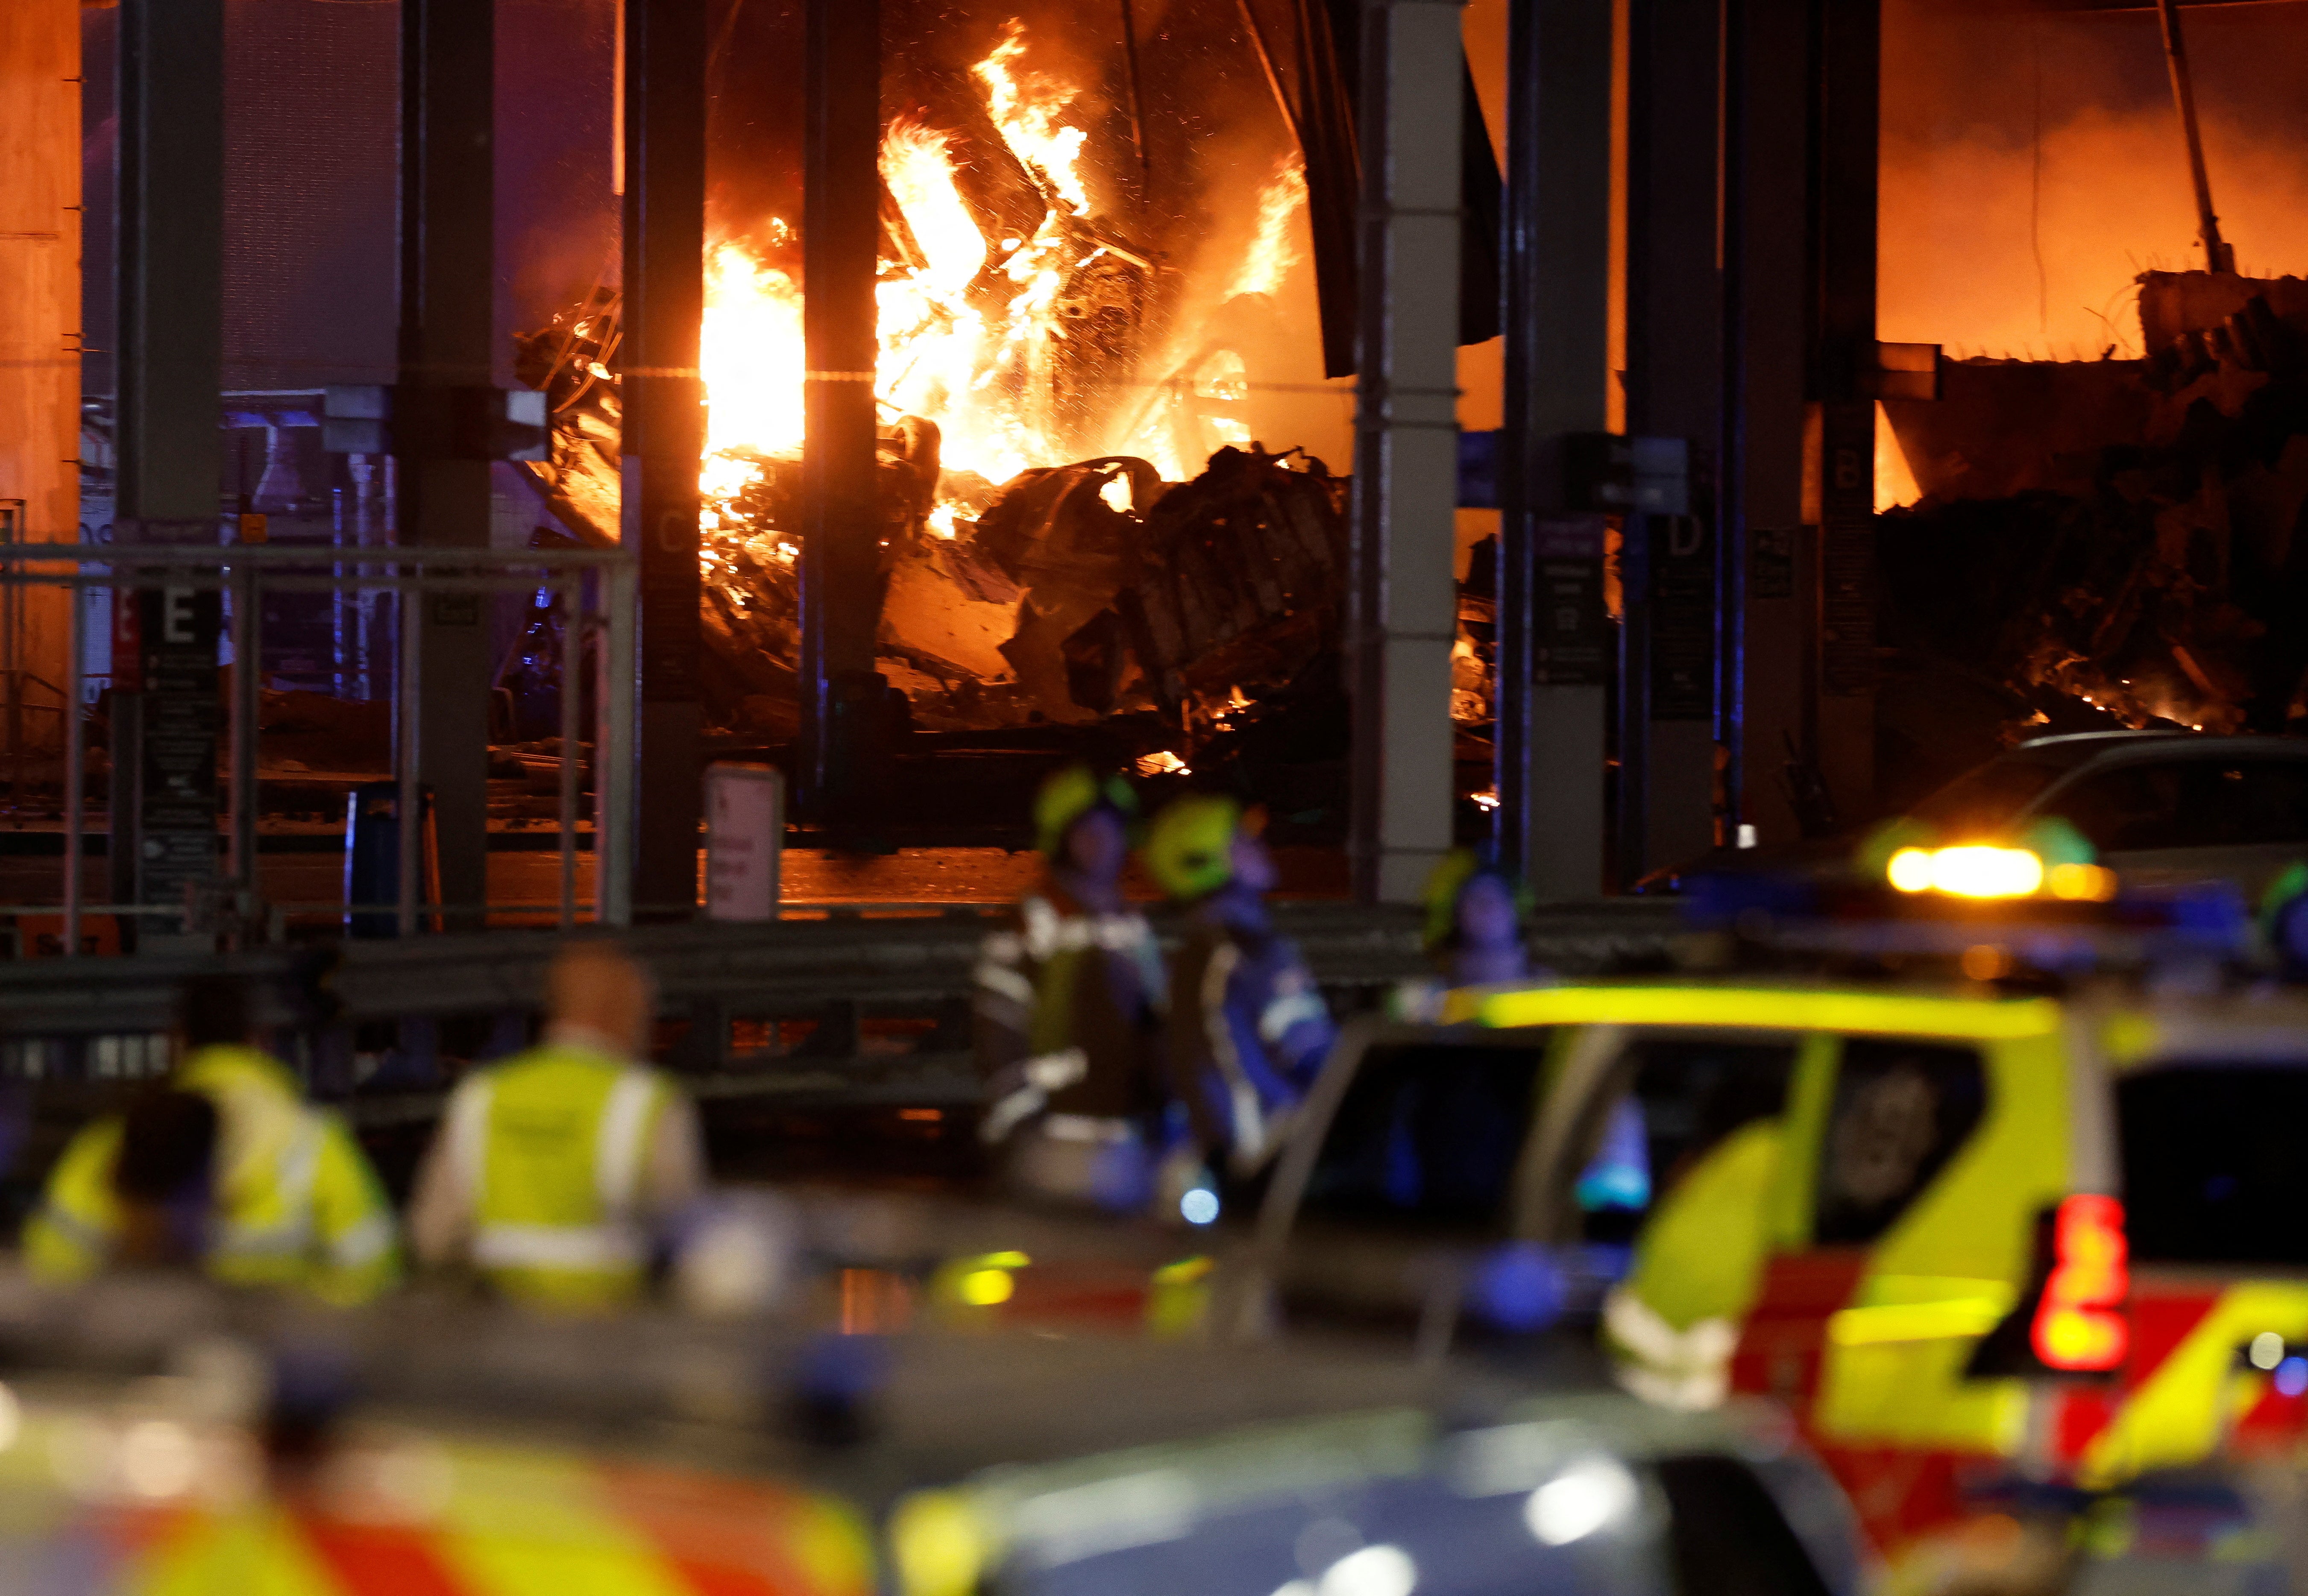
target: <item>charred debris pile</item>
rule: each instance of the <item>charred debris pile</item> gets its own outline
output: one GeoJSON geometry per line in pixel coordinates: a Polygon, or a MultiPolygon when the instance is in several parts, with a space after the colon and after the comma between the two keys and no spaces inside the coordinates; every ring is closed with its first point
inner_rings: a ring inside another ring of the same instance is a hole
{"type": "Polygon", "coordinates": [[[1978,360],[1947,363],[1938,400],[1886,400],[1894,434],[1922,493],[1917,504],[1877,518],[1884,662],[1878,733],[1885,803],[1898,806],[2013,740],[2053,731],[2150,726],[2299,732],[2308,639],[2308,282],[2203,272],[2148,272],[2139,279],[2144,360],[2052,363],[1978,360]]]}
{"type": "MultiPolygon", "coordinates": [[[[886,425],[879,444],[883,535],[878,669],[908,702],[915,748],[1098,753],[1154,777],[1199,773],[1228,780],[1322,830],[1315,811],[1335,811],[1348,730],[1339,654],[1346,597],[1348,478],[1302,451],[1270,452],[1255,443],[1219,448],[1193,481],[1172,483],[1144,459],[1116,455],[1025,470],[1001,485],[942,467],[937,425],[909,415],[886,425]]],[[[759,455],[751,479],[710,507],[702,548],[707,725],[717,752],[777,753],[796,736],[798,717],[797,457],[759,455]]],[[[556,519],[583,541],[610,542],[616,528],[619,398],[607,365],[616,353],[616,305],[598,298],[521,341],[521,376],[549,391],[555,420],[550,459],[528,468],[556,519]]],[[[508,671],[552,674],[557,620],[540,611],[508,671]]],[[[1461,694],[1463,715],[1483,714],[1487,692],[1461,694]]]]}

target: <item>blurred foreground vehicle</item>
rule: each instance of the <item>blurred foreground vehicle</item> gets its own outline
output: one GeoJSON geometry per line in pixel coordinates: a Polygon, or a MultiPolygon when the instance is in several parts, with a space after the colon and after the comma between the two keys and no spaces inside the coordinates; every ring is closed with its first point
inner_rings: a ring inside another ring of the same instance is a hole
{"type": "Polygon", "coordinates": [[[1857,1588],[1859,1570],[1847,1509],[1830,1480],[1789,1449],[1770,1412],[1741,1411],[1709,1417],[1663,1414],[1619,1399],[1589,1397],[1512,1403],[1493,1421],[1450,1427],[1417,1410],[1362,1413],[1236,1430],[1193,1442],[981,1472],[952,1489],[916,1494],[898,1504],[888,1534],[899,1596],[1841,1596],[1857,1588]]]}
{"type": "MultiPolygon", "coordinates": [[[[1950,843],[2016,839],[2034,826],[2054,819],[2072,827],[2127,883],[2146,884],[2224,879],[2254,898],[2285,866],[2308,853],[2308,739],[2267,736],[2221,736],[2166,731],[2077,733],[2035,739],[2007,751],[1920,801],[1903,819],[1950,843]]],[[[1848,861],[1848,843],[1819,842],[1743,851],[1723,850],[1645,880],[1645,889],[1680,890],[1695,878],[1719,871],[1841,873],[1848,861]]]]}
{"type": "Polygon", "coordinates": [[[1335,1055],[1266,1202],[1256,1264],[1284,1308],[1414,1317],[1425,1350],[1438,1354],[1465,1326],[1524,1331],[1594,1311],[1622,1384],[1661,1406],[1701,1411],[1744,1391],[1787,1402],[1908,1589],[1942,1589],[1935,1570],[1985,1591],[2040,1588],[2121,1501],[2166,1503],[2187,1474],[2230,1506],[2198,1514],[2191,1590],[2254,1566],[2227,1536],[2299,1454],[2308,1410],[2308,1165],[2297,1150],[2308,1113],[2308,997],[2223,970],[2246,946],[2231,899],[2116,897],[2101,866],[2065,876],[2014,850],[1975,849],[1922,863],[1980,888],[1969,897],[1902,888],[1865,904],[1739,892],[1716,905],[1739,934],[1706,948],[1714,960],[1776,965],[1751,974],[1494,988],[1453,998],[1474,1027],[1369,1028],[1335,1055]],[[2016,1499],[2069,1524],[2048,1554],[2020,1539],[1979,1562],[2016,1499]]]}
{"type": "Polygon", "coordinates": [[[502,1305],[422,1298],[325,1320],[188,1281],[120,1278],[60,1298],[0,1285],[0,1587],[14,1596],[846,1596],[1064,1592],[1359,1596],[1532,1592],[1846,1596],[1856,1587],[1856,1546],[1847,1508],[1774,1408],[1738,1403],[1716,1415],[1665,1414],[1614,1393],[1543,1400],[1494,1377],[1323,1347],[1210,1349],[1052,1336],[812,1334],[760,1321],[709,1323],[638,1312],[583,1322],[502,1305]]]}

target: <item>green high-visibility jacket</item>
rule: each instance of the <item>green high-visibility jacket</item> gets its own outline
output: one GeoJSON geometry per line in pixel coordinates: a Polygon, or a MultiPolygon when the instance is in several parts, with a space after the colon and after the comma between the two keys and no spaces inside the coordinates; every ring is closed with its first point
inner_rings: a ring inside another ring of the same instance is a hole
{"type": "Polygon", "coordinates": [[[645,1282],[651,1242],[640,1211],[643,1168],[657,1123],[673,1100],[674,1087],[660,1073],[565,1043],[551,1043],[469,1076],[453,1093],[445,1117],[442,1151],[469,1207],[470,1262],[503,1293],[542,1306],[582,1309],[614,1305],[637,1295],[645,1282]]]}
{"type": "MultiPolygon", "coordinates": [[[[368,1300],[398,1282],[401,1264],[392,1212],[366,1158],[340,1117],[305,1103],[295,1079],[281,1064],[252,1047],[215,1046],[196,1051],[177,1068],[173,1085],[210,1099],[218,1115],[210,1227],[202,1265],[207,1274],[228,1284],[295,1288],[341,1305],[368,1300]]],[[[98,1120],[75,1136],[52,1172],[40,1206],[24,1228],[26,1263],[37,1277],[60,1283],[85,1279],[111,1264],[120,1241],[125,1214],[113,1184],[124,1126],[117,1117],[98,1120]]]]}

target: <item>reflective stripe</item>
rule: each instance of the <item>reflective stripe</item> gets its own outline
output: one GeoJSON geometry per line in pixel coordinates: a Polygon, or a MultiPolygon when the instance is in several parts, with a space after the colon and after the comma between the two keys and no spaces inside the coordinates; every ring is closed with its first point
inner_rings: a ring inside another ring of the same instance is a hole
{"type": "Polygon", "coordinates": [[[313,1239],[313,1201],[324,1130],[320,1117],[308,1110],[300,1112],[298,1126],[273,1169],[273,1193],[280,1216],[266,1223],[226,1219],[219,1227],[211,1252],[221,1257],[247,1259],[296,1257],[309,1252],[313,1239]]]}
{"type": "Polygon", "coordinates": [[[1046,1107],[1050,1094],[1088,1077],[1088,1054],[1078,1047],[1029,1058],[1022,1066],[1026,1083],[1007,1094],[990,1109],[981,1123],[981,1139],[989,1145],[1002,1141],[1019,1123],[1046,1107]]]}
{"type": "Polygon", "coordinates": [[[619,1076],[603,1109],[597,1146],[597,1189],[606,1214],[621,1220],[633,1206],[637,1192],[650,1111],[657,1096],[657,1084],[649,1072],[632,1068],[619,1076]]]}
{"type": "Polygon", "coordinates": [[[1036,994],[1029,980],[1019,972],[989,960],[980,962],[975,972],[975,978],[978,985],[1022,1004],[1031,1004],[1036,994]]]}
{"type": "Polygon", "coordinates": [[[628,1228],[607,1226],[554,1226],[515,1224],[489,1224],[479,1227],[472,1245],[475,1262],[483,1267],[599,1270],[634,1268],[642,1264],[644,1249],[641,1241],[628,1228]]]}
{"type": "Polygon", "coordinates": [[[1243,1068],[1232,1034],[1226,1000],[1230,976],[1240,962],[1240,952],[1229,942],[1214,948],[1203,976],[1201,1000],[1208,1037],[1228,1093],[1232,1146],[1229,1157],[1238,1169],[1253,1170],[1261,1161],[1266,1138],[1266,1126],[1257,1091],[1243,1068]]]}
{"type": "Polygon", "coordinates": [[[449,1104],[445,1156],[469,1206],[478,1207],[484,1175],[493,1083],[487,1072],[470,1077],[459,1085],[449,1104]]]}
{"type": "Polygon", "coordinates": [[[1629,1393],[1657,1405],[1686,1412],[1718,1407],[1727,1394],[1730,1363],[1739,1338],[1739,1330],[1728,1319],[1709,1317],[1679,1331],[1632,1291],[1620,1286],[1606,1296],[1603,1318],[1606,1334],[1626,1356],[1615,1361],[1614,1377],[1629,1393]]]}
{"type": "Polygon", "coordinates": [[[351,1227],[331,1241],[328,1248],[331,1261],[340,1267],[358,1268],[375,1261],[390,1249],[394,1233],[392,1219],[383,1214],[373,1214],[351,1227]]]}
{"type": "Polygon", "coordinates": [[[36,1215],[37,1221],[54,1230],[72,1243],[93,1253],[103,1254],[110,1248],[113,1238],[109,1231],[68,1211],[52,1200],[43,1204],[36,1215]]]}
{"type": "Polygon", "coordinates": [[[1308,1021],[1320,1022],[1327,1017],[1327,1008],[1319,992],[1298,991],[1279,996],[1267,1005],[1260,1018],[1259,1030],[1262,1039],[1270,1043],[1279,1043],[1294,1025],[1308,1021]]]}
{"type": "Polygon", "coordinates": [[[1825,991],[1775,988],[1628,984],[1617,986],[1460,990],[1446,1005],[1445,1021],[1472,1020],[1499,1027],[1567,1025],[1702,1025],[1801,1033],[1822,1032],[1868,1034],[1905,1034],[1988,1041],[2056,1034],[2062,1012],[2056,1000],[2045,998],[1988,1000],[1923,996],[1900,992],[1825,991]]]}

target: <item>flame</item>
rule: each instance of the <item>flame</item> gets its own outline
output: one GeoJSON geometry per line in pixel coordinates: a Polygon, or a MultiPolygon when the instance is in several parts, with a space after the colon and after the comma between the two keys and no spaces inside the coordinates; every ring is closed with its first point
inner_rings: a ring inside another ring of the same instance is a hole
{"type": "MultiPolygon", "coordinates": [[[[877,348],[874,390],[884,425],[911,415],[937,424],[943,471],[1003,485],[1029,468],[1090,454],[1134,430],[1128,405],[1086,433],[1055,379],[1081,307],[1067,303],[1087,274],[1150,268],[1098,229],[1085,173],[1089,133],[1072,118],[1076,90],[1028,65],[1029,33],[1013,19],[971,72],[995,131],[1041,193],[1044,214],[1031,228],[993,233],[957,180],[978,159],[964,137],[901,117],[884,132],[880,172],[909,236],[901,261],[883,260],[876,289],[877,348]]],[[[771,217],[741,237],[721,238],[709,251],[702,373],[709,400],[708,453],[701,476],[702,528],[723,536],[754,535],[757,518],[736,502],[762,482],[771,460],[797,457],[803,444],[805,344],[794,229],[771,217]]],[[[1303,258],[1305,173],[1295,156],[1263,186],[1247,253],[1210,280],[1231,285],[1227,296],[1278,292],[1303,258]]],[[[1249,382],[1239,355],[1223,348],[1172,379],[1179,396],[1208,417],[1207,442],[1248,442],[1249,429],[1238,417],[1249,382]]],[[[963,534],[974,517],[965,489],[950,482],[929,519],[929,535],[943,540],[963,534]]],[[[1175,480],[1192,454],[1150,435],[1139,449],[1175,480]]],[[[1117,511],[1130,507],[1129,487],[1118,477],[1104,493],[1117,511]]]]}
{"type": "Polygon", "coordinates": [[[1077,216],[1089,212],[1089,198],[1078,168],[1087,135],[1082,128],[1060,125],[1056,117],[1073,99],[1073,92],[1037,75],[1021,76],[1014,68],[1025,51],[1023,24],[1015,19],[1005,24],[1003,39],[971,71],[986,90],[988,112],[1011,150],[1051,193],[1077,216]]]}
{"type": "Polygon", "coordinates": [[[1298,261],[1296,221],[1308,199],[1303,159],[1295,152],[1260,193],[1257,229],[1251,247],[1229,289],[1230,296],[1250,294],[1276,295],[1298,261]]]}

